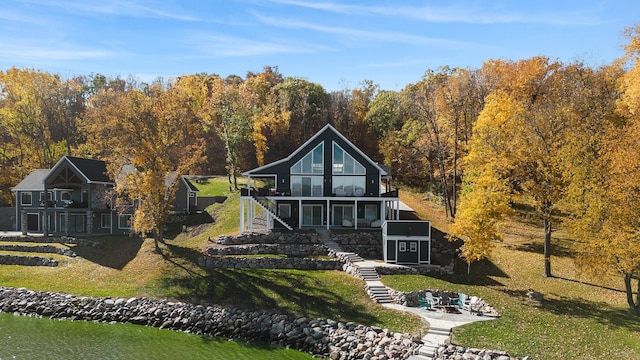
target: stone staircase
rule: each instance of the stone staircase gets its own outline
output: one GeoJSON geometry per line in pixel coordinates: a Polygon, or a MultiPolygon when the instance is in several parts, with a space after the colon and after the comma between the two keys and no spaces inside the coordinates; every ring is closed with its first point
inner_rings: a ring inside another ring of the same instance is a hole
{"type": "Polygon", "coordinates": [[[323,229],[317,229],[316,231],[319,235],[321,240],[325,246],[334,251],[340,256],[346,257],[353,265],[356,269],[356,273],[366,282],[365,288],[370,297],[376,302],[381,304],[392,303],[393,301],[386,286],[382,284],[380,277],[375,269],[375,267],[367,264],[366,260],[357,254],[352,252],[344,252],[338,243],[331,240],[331,234],[329,230],[323,229]]]}
{"type": "Polygon", "coordinates": [[[445,344],[451,342],[451,333],[452,329],[447,327],[439,327],[431,326],[428,332],[422,339],[423,345],[418,349],[417,353],[413,355],[408,358],[410,360],[422,360],[435,359],[437,349],[438,349],[440,344],[445,344]]]}
{"type": "MultiPolygon", "coordinates": [[[[356,274],[366,282],[365,288],[370,297],[379,304],[392,304],[393,300],[388,291],[388,289],[381,281],[381,279],[375,268],[375,264],[367,261],[355,253],[343,251],[339,244],[331,240],[331,232],[326,229],[316,229],[317,232],[323,244],[340,256],[346,257],[356,269],[356,274]]],[[[408,360],[427,360],[435,358],[435,354],[440,344],[447,343],[451,341],[451,329],[444,326],[431,326],[426,334],[422,339],[423,345],[417,350],[416,354],[410,356],[408,360]]]]}

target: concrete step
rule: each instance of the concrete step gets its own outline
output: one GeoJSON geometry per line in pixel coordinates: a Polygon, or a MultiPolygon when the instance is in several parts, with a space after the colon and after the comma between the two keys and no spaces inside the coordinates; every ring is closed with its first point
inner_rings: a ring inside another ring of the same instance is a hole
{"type": "Polygon", "coordinates": [[[435,330],[429,329],[428,334],[438,335],[445,336],[449,336],[451,335],[451,331],[441,330],[435,330]]]}
{"type": "Polygon", "coordinates": [[[428,331],[428,333],[439,333],[443,334],[450,335],[452,330],[451,328],[446,328],[430,327],[428,331]]]}
{"type": "Polygon", "coordinates": [[[418,355],[422,356],[428,359],[433,359],[435,356],[435,351],[437,350],[437,346],[436,348],[429,347],[424,345],[418,349],[418,355]]]}

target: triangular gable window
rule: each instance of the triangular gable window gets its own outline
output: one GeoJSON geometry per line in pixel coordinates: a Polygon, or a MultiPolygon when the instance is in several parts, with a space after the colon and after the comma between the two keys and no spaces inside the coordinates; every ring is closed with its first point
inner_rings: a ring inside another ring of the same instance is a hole
{"type": "Polygon", "coordinates": [[[291,174],[323,174],[323,143],[320,143],[319,145],[297,162],[291,167],[291,174]]]}
{"type": "Polygon", "coordinates": [[[333,174],[350,175],[365,175],[366,173],[365,167],[362,165],[335,143],[333,143],[333,174]]]}

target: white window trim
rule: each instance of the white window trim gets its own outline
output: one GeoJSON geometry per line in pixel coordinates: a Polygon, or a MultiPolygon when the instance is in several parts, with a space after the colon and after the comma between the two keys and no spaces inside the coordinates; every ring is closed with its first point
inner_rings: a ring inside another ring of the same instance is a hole
{"type": "Polygon", "coordinates": [[[131,224],[130,226],[129,222],[132,217],[132,215],[128,214],[122,214],[118,216],[118,228],[121,229],[131,229],[131,224]],[[124,218],[126,217],[129,219],[125,222],[127,223],[127,227],[123,227],[121,226],[122,222],[123,217],[124,218]]]}
{"type": "Polygon", "coordinates": [[[307,153],[295,163],[290,167],[290,175],[298,175],[319,176],[324,175],[324,142],[321,142],[309,152],[307,153]],[[321,164],[320,162],[321,167],[320,172],[313,172],[314,159],[314,155],[315,151],[318,147],[322,147],[321,164]],[[312,170],[310,173],[306,173],[303,171],[301,162],[309,155],[312,157],[311,162],[312,170]],[[293,172],[293,168],[300,163],[301,171],[299,172],[293,172]]]}
{"type": "Polygon", "coordinates": [[[30,192],[22,192],[20,196],[20,204],[24,206],[29,206],[33,204],[33,194],[30,192]],[[29,202],[24,201],[24,197],[25,195],[29,195],[29,202]]]}
{"type": "Polygon", "coordinates": [[[365,166],[355,159],[354,157],[338,144],[334,141],[332,141],[332,147],[331,162],[332,174],[340,176],[366,176],[367,171],[365,166]],[[354,171],[350,173],[345,172],[344,168],[345,162],[345,157],[347,156],[351,157],[354,163],[354,171]],[[342,150],[342,160],[341,164],[335,164],[334,159],[335,154],[333,154],[333,148],[337,147],[342,150]],[[358,165],[363,168],[364,172],[363,173],[359,173],[355,171],[356,165],[358,165]],[[342,171],[339,172],[335,171],[336,165],[341,165],[342,171]]]}

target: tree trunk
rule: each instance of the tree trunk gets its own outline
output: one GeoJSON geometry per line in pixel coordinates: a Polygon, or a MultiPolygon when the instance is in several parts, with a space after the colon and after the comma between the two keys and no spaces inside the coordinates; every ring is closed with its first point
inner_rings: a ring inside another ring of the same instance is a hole
{"type": "Polygon", "coordinates": [[[154,233],[155,254],[156,253],[161,254],[162,252],[161,247],[160,249],[159,243],[163,241],[163,231],[161,228],[154,233]]]}
{"type": "Polygon", "coordinates": [[[625,273],[624,279],[627,298],[627,301],[631,312],[635,315],[640,316],[640,280],[638,280],[638,291],[636,294],[636,299],[634,299],[634,294],[632,288],[632,273],[625,273]]]}
{"type": "Polygon", "coordinates": [[[548,216],[545,216],[544,221],[544,277],[552,277],[551,270],[550,256],[551,238],[551,222],[548,216]]]}

